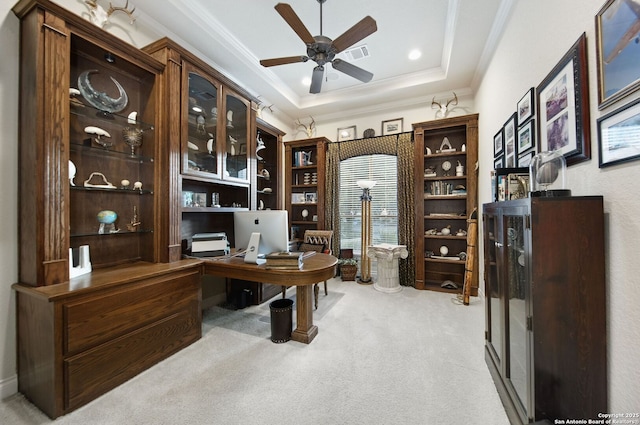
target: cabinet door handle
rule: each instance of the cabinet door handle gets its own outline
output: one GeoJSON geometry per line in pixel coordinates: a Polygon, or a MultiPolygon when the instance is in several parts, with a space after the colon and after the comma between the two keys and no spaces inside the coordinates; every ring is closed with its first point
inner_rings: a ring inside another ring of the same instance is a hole
{"type": "Polygon", "coordinates": [[[503,244],[499,242],[496,241],[495,244],[496,247],[499,248],[503,247],[503,244]]]}

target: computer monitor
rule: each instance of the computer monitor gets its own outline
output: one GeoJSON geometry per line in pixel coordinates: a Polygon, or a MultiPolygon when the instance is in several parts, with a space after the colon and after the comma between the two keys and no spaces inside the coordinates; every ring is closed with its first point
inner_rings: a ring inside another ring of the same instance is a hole
{"type": "Polygon", "coordinates": [[[245,257],[245,262],[260,264],[266,261],[263,257],[273,252],[284,252],[288,251],[289,241],[288,212],[284,210],[260,210],[256,211],[234,211],[234,226],[235,248],[239,250],[242,249],[246,250],[245,257]]]}

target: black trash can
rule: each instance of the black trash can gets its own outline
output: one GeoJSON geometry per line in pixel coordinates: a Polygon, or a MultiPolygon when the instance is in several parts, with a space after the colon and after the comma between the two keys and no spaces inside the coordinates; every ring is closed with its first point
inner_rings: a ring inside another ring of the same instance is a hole
{"type": "Polygon", "coordinates": [[[269,304],[270,309],[271,329],[271,340],[275,343],[283,343],[288,341],[291,339],[292,329],[292,320],[293,300],[289,299],[278,299],[269,304]]]}

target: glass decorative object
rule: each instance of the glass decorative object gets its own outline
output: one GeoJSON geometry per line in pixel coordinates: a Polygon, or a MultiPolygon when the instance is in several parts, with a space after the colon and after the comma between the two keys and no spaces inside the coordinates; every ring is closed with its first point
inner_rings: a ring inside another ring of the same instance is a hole
{"type": "Polygon", "coordinates": [[[547,197],[570,196],[572,192],[566,186],[566,161],[563,155],[560,151],[547,151],[539,153],[533,157],[530,166],[530,175],[531,197],[547,197]]]}

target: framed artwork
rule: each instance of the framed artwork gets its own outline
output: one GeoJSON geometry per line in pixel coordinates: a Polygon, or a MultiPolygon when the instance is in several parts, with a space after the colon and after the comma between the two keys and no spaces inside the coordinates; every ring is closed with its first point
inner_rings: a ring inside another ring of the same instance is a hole
{"type": "Polygon", "coordinates": [[[516,166],[517,145],[516,142],[516,128],[517,113],[514,113],[505,123],[503,127],[504,139],[504,149],[505,167],[512,168],[516,166]]]}
{"type": "Polygon", "coordinates": [[[527,152],[518,156],[518,164],[517,166],[521,168],[525,167],[529,167],[534,156],[535,152],[534,150],[531,150],[527,152]]]}
{"type": "Polygon", "coordinates": [[[586,36],[584,32],[578,40],[565,55],[537,88],[538,131],[539,151],[549,151],[560,150],[565,158],[568,166],[590,159],[590,127],[588,82],[586,52],[586,36]]]}
{"type": "Polygon", "coordinates": [[[638,37],[638,29],[640,25],[640,4],[635,0],[608,0],[596,15],[596,41],[598,84],[598,106],[601,110],[640,88],[640,56],[637,49],[638,37]]]}
{"type": "Polygon", "coordinates": [[[494,170],[505,167],[504,166],[504,158],[505,157],[501,156],[495,159],[494,160],[494,170]]]}
{"type": "Polygon", "coordinates": [[[382,135],[390,135],[400,133],[403,131],[403,118],[398,118],[396,119],[382,121],[382,135]]]}
{"type": "Polygon", "coordinates": [[[503,154],[504,150],[504,143],[503,128],[501,128],[494,136],[494,157],[498,157],[498,156],[503,154]]]}
{"type": "Polygon", "coordinates": [[[355,125],[348,127],[338,128],[337,133],[337,141],[343,141],[352,140],[356,138],[356,126],[355,125]]]}
{"type": "Polygon", "coordinates": [[[305,193],[292,193],[291,196],[291,203],[294,204],[298,204],[305,203],[305,193]]]}
{"type": "Polygon", "coordinates": [[[305,192],[304,195],[305,199],[305,203],[317,203],[317,192],[305,192]]]}
{"type": "Polygon", "coordinates": [[[640,98],[598,119],[597,123],[598,131],[599,159],[599,168],[630,161],[640,159],[640,98]]]}
{"type": "Polygon", "coordinates": [[[534,105],[535,107],[534,92],[535,90],[532,86],[527,92],[521,99],[517,104],[517,122],[521,125],[524,123],[534,115],[534,105]]]}
{"type": "Polygon", "coordinates": [[[518,130],[518,134],[517,153],[519,154],[528,150],[535,146],[535,120],[531,118],[525,125],[521,126],[518,130]]]}

